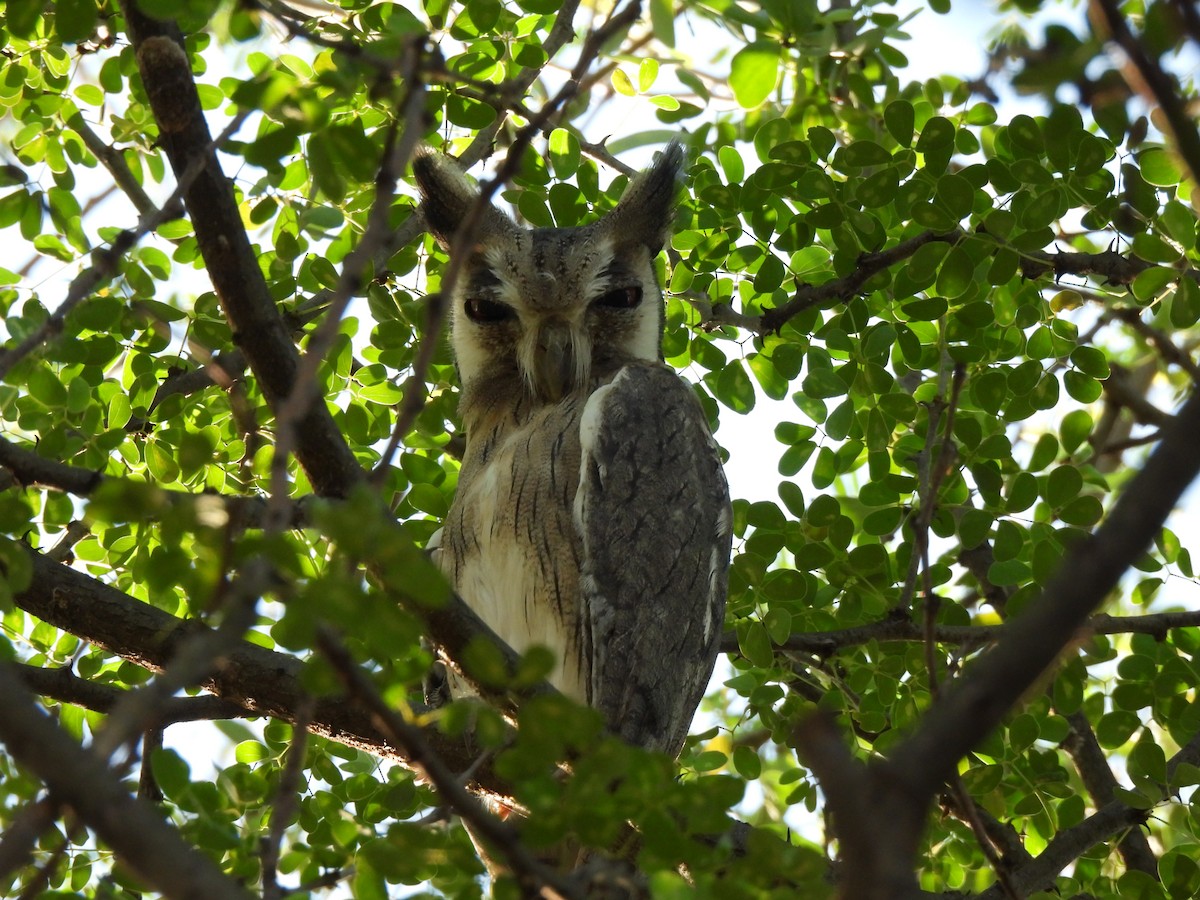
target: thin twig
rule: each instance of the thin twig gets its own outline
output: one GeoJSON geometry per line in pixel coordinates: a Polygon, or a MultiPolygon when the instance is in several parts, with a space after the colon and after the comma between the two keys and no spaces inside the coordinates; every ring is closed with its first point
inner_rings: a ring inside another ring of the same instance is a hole
{"type": "MultiPolygon", "coordinates": [[[[925,628],[908,618],[889,617],[857,626],[840,629],[791,634],[780,646],[783,650],[829,656],[843,649],[873,642],[920,641],[926,638],[925,628]]],[[[1134,616],[1096,615],[1087,620],[1080,632],[1083,637],[1089,634],[1147,634],[1161,641],[1174,629],[1200,627],[1200,611],[1180,611],[1134,616]]],[[[954,625],[936,624],[933,636],[938,643],[954,645],[981,646],[998,641],[1008,628],[1008,624],[986,625],[954,625]]],[[[735,635],[722,639],[721,652],[731,654],[740,653],[735,635]]]]}
{"type": "Polygon", "coordinates": [[[267,836],[262,839],[261,848],[263,896],[266,900],[278,900],[286,894],[277,882],[278,866],[283,838],[292,816],[299,807],[299,796],[305,762],[309,724],[312,718],[313,704],[309,700],[298,712],[292,731],[292,741],[272,807],[270,828],[267,836]]]}
{"type": "Polygon", "coordinates": [[[424,734],[389,707],[352,659],[339,639],[325,627],[318,631],[317,644],[351,694],[371,710],[381,729],[405,749],[410,760],[436,788],[443,801],[468,823],[504,857],[526,896],[542,896],[543,888],[550,888],[562,897],[583,899],[583,895],[572,882],[537,859],[526,849],[515,826],[496,817],[466,788],[427,743],[424,734]]]}
{"type": "Polygon", "coordinates": [[[182,196],[203,170],[205,157],[217,149],[240,128],[249,113],[241,111],[183,174],[167,202],[152,214],[141,218],[135,227],[120,232],[109,247],[92,253],[93,262],[73,279],[62,302],[40,327],[32,332],[14,348],[0,352],[0,378],[4,377],[28,354],[61,331],[68,314],[99,287],[115,275],[121,258],[144,236],[172,217],[177,216],[182,196]]]}

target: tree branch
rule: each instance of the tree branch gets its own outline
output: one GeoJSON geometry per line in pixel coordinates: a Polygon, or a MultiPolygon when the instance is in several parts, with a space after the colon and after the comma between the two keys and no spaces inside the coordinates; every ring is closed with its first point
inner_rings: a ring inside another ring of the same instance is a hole
{"type": "MultiPolygon", "coordinates": [[[[155,672],[164,670],[188,635],[210,630],[198,622],[184,620],[137,600],[82,573],[29,551],[33,574],[30,586],[15,596],[16,605],[39,619],[88,641],[117,656],[155,672]]],[[[202,686],[214,695],[256,715],[267,715],[295,724],[298,712],[310,699],[302,685],[303,661],[241,640],[222,655],[220,664],[202,680],[202,686]]],[[[368,711],[339,697],[317,698],[309,730],[323,737],[404,763],[405,757],[373,723],[368,711]]],[[[451,768],[465,772],[475,761],[475,755],[463,742],[451,741],[432,728],[426,738],[451,768]]],[[[473,783],[501,793],[504,787],[485,766],[474,773],[473,783]]],[[[166,705],[159,715],[166,715],[172,707],[166,705]]]]}
{"type": "MultiPolygon", "coordinates": [[[[0,466],[10,471],[19,484],[52,488],[81,497],[90,497],[102,487],[124,484],[143,488],[145,483],[103,474],[97,471],[46,458],[0,436],[0,466]]],[[[254,496],[230,496],[208,492],[190,493],[154,487],[155,494],[165,506],[192,508],[196,519],[211,525],[222,521],[232,521],[245,528],[261,528],[265,522],[267,505],[265,498],[254,496]]],[[[312,498],[300,498],[292,507],[292,517],[288,527],[305,527],[312,498]]]]}
{"type": "MultiPolygon", "coordinates": [[[[825,657],[847,648],[873,642],[920,641],[926,638],[924,627],[907,617],[890,617],[858,626],[834,630],[792,634],[779,646],[781,650],[811,653],[825,657]]],[[[1170,631],[1177,628],[1200,627],[1200,611],[1177,611],[1137,616],[1114,616],[1099,613],[1087,620],[1080,630],[1086,634],[1148,634],[1162,641],[1170,631]]],[[[933,627],[933,636],[936,642],[970,647],[992,643],[1002,639],[1010,627],[1006,624],[990,625],[952,625],[938,624],[933,627]]],[[[731,654],[740,653],[736,635],[722,638],[721,652],[731,654]]]]}
{"type": "Polygon", "coordinates": [[[41,779],[59,802],[66,803],[134,871],[166,896],[183,900],[204,900],[214,898],[250,898],[248,893],[224,874],[208,856],[185,843],[177,832],[151,806],[132,797],[124,784],[95,754],[77,745],[42,711],[38,709],[11,665],[0,666],[0,739],[17,762],[41,779]]]}
{"type": "MultiPolygon", "coordinates": [[[[108,713],[128,694],[128,690],[82,678],[72,673],[69,667],[45,667],[20,664],[14,664],[24,684],[37,695],[98,712],[108,713]]],[[[177,723],[223,719],[242,718],[252,714],[239,704],[214,696],[173,697],[159,705],[151,725],[161,729],[177,723]]]]}
{"type": "MultiPolygon", "coordinates": [[[[160,139],[177,178],[195,164],[200,168],[197,176],[183,191],[205,266],[233,331],[270,403],[275,406],[292,391],[299,361],[298,351],[270,293],[245,230],[233,192],[214,152],[181,34],[173,22],[161,22],[144,15],[133,0],[122,0],[121,7],[137,56],[140,71],[160,132],[160,139]]],[[[298,426],[297,455],[317,493],[327,496],[343,496],[365,476],[323,402],[312,403],[298,426]]]]}
{"type": "Polygon", "coordinates": [[[1090,16],[1098,34],[1109,37],[1118,44],[1132,65],[1123,67],[1124,77],[1129,86],[1143,96],[1151,107],[1158,106],[1166,120],[1170,134],[1176,148],[1189,170],[1193,184],[1200,180],[1200,134],[1197,130],[1193,114],[1188,109],[1184,94],[1178,85],[1149,53],[1146,44],[1132,33],[1126,19],[1119,9],[1115,0],[1091,0],[1089,7],[1090,16]]]}

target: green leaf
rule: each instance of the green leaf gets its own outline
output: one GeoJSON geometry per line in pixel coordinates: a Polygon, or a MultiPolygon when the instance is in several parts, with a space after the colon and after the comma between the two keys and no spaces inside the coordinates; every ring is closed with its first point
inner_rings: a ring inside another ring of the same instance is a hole
{"type": "Polygon", "coordinates": [[[739,184],[745,179],[745,165],[741,155],[733,146],[725,145],[719,148],[717,153],[720,164],[725,176],[725,181],[729,184],[739,184]]]}
{"type": "Polygon", "coordinates": [[[1168,150],[1157,148],[1151,148],[1142,152],[1138,157],[1141,174],[1147,183],[1162,187],[1170,187],[1179,183],[1181,179],[1181,169],[1173,155],[1168,150]]]}
{"type": "Polygon", "coordinates": [[[581,150],[578,139],[565,128],[556,128],[551,133],[548,143],[548,150],[551,164],[554,168],[556,176],[561,179],[571,178],[578,170],[581,158],[581,150]]]}
{"type": "Polygon", "coordinates": [[[840,150],[839,157],[842,164],[851,168],[863,168],[872,166],[885,165],[891,162],[891,154],[880,145],[872,141],[866,140],[858,140],[840,150]]]}
{"type": "Polygon", "coordinates": [[[925,153],[954,146],[955,126],[946,118],[939,116],[934,116],[928,120],[922,130],[915,149],[921,153],[925,153]]]}
{"type": "Polygon", "coordinates": [[[257,740],[247,740],[239,743],[235,749],[235,757],[238,762],[250,764],[270,759],[272,755],[266,746],[257,740]]]}
{"type": "Polygon", "coordinates": [[[1098,400],[1103,392],[1103,387],[1100,382],[1093,377],[1082,372],[1068,369],[1063,375],[1063,383],[1069,395],[1074,399],[1082,403],[1089,404],[1098,400]]]}
{"type": "Polygon", "coordinates": [[[629,77],[619,66],[613,69],[610,77],[612,85],[618,94],[631,97],[636,95],[637,91],[629,77]]]}
{"type": "Polygon", "coordinates": [[[1060,518],[1067,524],[1082,528],[1090,528],[1098,523],[1103,515],[1103,507],[1099,499],[1093,496],[1081,496],[1070,502],[1060,511],[1060,518]]]}
{"type": "Polygon", "coordinates": [[[49,4],[47,0],[8,0],[6,7],[4,25],[6,30],[17,37],[28,38],[32,36],[39,20],[49,4]]]}
{"type": "Polygon", "coordinates": [[[1056,507],[1061,506],[1078,495],[1083,486],[1083,478],[1076,466],[1062,465],[1054,469],[1050,474],[1046,482],[1045,498],[1047,502],[1056,507]]]}
{"type": "Polygon", "coordinates": [[[62,40],[69,43],[79,42],[91,36],[95,28],[97,17],[96,0],[55,0],[55,27],[62,40]]]}
{"type": "Polygon", "coordinates": [[[650,0],[650,16],[652,29],[656,39],[669,49],[675,48],[675,39],[674,22],[675,12],[673,0],[650,0]]]}
{"type": "Polygon", "coordinates": [[[705,382],[711,385],[715,398],[737,413],[747,413],[754,408],[755,402],[754,388],[741,363],[735,360],[726,365],[717,375],[715,379],[706,376],[705,382]]]}
{"type": "Polygon", "coordinates": [[[911,103],[906,100],[894,100],[884,108],[884,122],[889,133],[902,148],[911,146],[915,125],[915,112],[911,103]]]}
{"type": "Polygon", "coordinates": [[[755,780],[760,776],[762,769],[762,763],[756,751],[751,747],[743,745],[734,747],[733,758],[733,767],[741,777],[748,780],[755,780]]]}
{"type": "Polygon", "coordinates": [[[1184,329],[1194,326],[1200,319],[1200,286],[1190,278],[1182,278],[1171,300],[1170,311],[1171,324],[1177,328],[1184,329]]]}
{"type": "Polygon", "coordinates": [[[642,59],[639,65],[638,76],[638,92],[643,93],[649,91],[656,81],[659,71],[659,63],[657,59],[653,57],[647,57],[642,59]]]}
{"type": "Polygon", "coordinates": [[[1110,373],[1108,359],[1104,352],[1094,347],[1088,346],[1079,346],[1070,355],[1070,362],[1084,373],[1098,379],[1107,379],[1110,373]]]}
{"type": "Polygon", "coordinates": [[[1015,116],[1009,124],[1007,130],[1008,136],[1013,145],[1027,151],[1040,155],[1044,149],[1041,130],[1036,121],[1029,116],[1024,114],[1015,116]]]}
{"type": "Polygon", "coordinates": [[[1177,278],[1177,273],[1170,269],[1162,267],[1152,267],[1141,272],[1135,277],[1130,287],[1136,299],[1143,303],[1147,303],[1154,299],[1161,293],[1177,278]]]}
{"type": "Polygon", "coordinates": [[[737,51],[731,61],[730,84],[737,102],[743,109],[755,109],[769,97],[776,87],[781,66],[781,49],[777,43],[770,41],[755,41],[737,51]]]}
{"type": "Polygon", "coordinates": [[[32,243],[35,249],[44,254],[64,262],[70,262],[76,258],[76,252],[65,245],[57,235],[49,234],[43,234],[34,238],[32,243]]]}
{"type": "Polygon", "coordinates": [[[1060,432],[1063,448],[1068,454],[1072,453],[1082,445],[1090,435],[1094,424],[1092,417],[1086,410],[1073,410],[1065,415],[1060,428],[1060,432]]]}
{"type": "Polygon", "coordinates": [[[936,191],[938,197],[952,215],[957,218],[964,218],[971,213],[975,195],[974,186],[962,175],[954,173],[947,173],[938,179],[936,191]]]}
{"type": "Polygon", "coordinates": [[[937,292],[944,297],[954,299],[963,295],[970,287],[973,279],[974,269],[974,262],[964,249],[960,246],[955,246],[950,250],[942,264],[938,274],[936,285],[937,292]]]}
{"type": "Polygon", "coordinates": [[[186,762],[173,750],[160,748],[152,751],[151,762],[155,781],[166,797],[177,802],[190,786],[190,771],[186,762]]]}
{"type": "Polygon", "coordinates": [[[30,395],[47,407],[53,408],[65,405],[67,398],[67,391],[60,378],[56,373],[43,364],[34,370],[28,378],[27,385],[30,395]]]}
{"type": "Polygon", "coordinates": [[[739,647],[742,654],[752,665],[763,667],[770,667],[774,662],[774,651],[766,628],[760,622],[749,622],[743,630],[739,629],[739,647]]]}

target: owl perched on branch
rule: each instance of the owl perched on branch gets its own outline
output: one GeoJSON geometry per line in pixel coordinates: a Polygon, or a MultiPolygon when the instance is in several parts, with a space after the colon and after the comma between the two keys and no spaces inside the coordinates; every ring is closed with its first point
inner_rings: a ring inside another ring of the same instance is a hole
{"type": "Polygon", "coordinates": [[[667,237],[684,153],[672,143],[649,170],[633,181],[616,207],[594,224],[581,227],[525,229],[490,204],[480,208],[479,192],[448,157],[426,151],[413,163],[428,226],[446,248],[466,220],[476,225],[451,296],[451,338],[462,389],[460,413],[468,438],[456,494],[442,533],[439,563],[465,602],[518,653],[539,643],[553,650],[557,663],[549,679],[563,694],[601,710],[612,732],[635,744],[678,754],[713,668],[723,623],[731,534],[728,489],[705,415],[690,386],[662,361],[664,303],[653,263],[667,237]]]}

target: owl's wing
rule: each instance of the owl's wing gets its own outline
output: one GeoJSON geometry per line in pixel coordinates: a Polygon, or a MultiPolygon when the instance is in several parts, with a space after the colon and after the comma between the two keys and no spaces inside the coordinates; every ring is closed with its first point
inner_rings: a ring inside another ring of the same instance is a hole
{"type": "Polygon", "coordinates": [[[731,536],[728,489],[705,415],[691,388],[674,371],[661,364],[631,364],[589,398],[580,422],[581,469],[574,514],[583,550],[581,573],[583,653],[590,662],[589,704],[603,711],[613,731],[632,743],[678,754],[712,672],[723,624],[731,536]]]}

